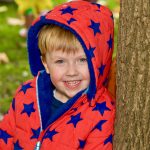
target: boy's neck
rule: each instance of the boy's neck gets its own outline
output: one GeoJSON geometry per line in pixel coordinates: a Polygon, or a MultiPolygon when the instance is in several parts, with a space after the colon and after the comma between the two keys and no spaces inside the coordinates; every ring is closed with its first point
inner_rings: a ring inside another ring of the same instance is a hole
{"type": "Polygon", "coordinates": [[[62,103],[66,103],[68,100],[65,96],[61,96],[56,90],[57,89],[54,89],[53,94],[54,98],[62,102],[62,103]]]}

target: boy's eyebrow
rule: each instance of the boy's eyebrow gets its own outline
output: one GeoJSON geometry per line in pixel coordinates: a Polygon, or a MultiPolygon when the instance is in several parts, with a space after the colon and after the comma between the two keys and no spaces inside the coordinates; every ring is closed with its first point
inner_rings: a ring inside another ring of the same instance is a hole
{"type": "MultiPolygon", "coordinates": [[[[70,56],[69,52],[67,55],[64,55],[56,54],[53,56],[51,57],[54,59],[64,59],[69,58],[69,54],[70,56]],[[67,56],[67,57],[66,58],[66,56],[67,56]]],[[[87,58],[86,54],[84,53],[80,53],[82,54],[76,55],[74,53],[74,57],[78,58],[81,57],[86,57],[87,58]]]]}
{"type": "MultiPolygon", "coordinates": [[[[56,56],[52,57],[52,59],[66,59],[66,57],[60,56],[56,56]]],[[[68,58],[68,57],[67,56],[67,58],[68,58]]]]}
{"type": "Polygon", "coordinates": [[[77,56],[80,57],[86,57],[86,55],[79,55],[81,56],[77,56]]]}
{"type": "Polygon", "coordinates": [[[84,53],[78,56],[85,56],[86,58],[86,54],[84,53]]]}

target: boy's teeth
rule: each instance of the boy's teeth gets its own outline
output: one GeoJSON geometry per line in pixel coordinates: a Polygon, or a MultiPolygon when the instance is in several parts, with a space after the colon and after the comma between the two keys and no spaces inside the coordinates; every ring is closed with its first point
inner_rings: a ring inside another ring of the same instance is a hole
{"type": "Polygon", "coordinates": [[[67,84],[71,86],[77,85],[80,81],[66,81],[67,84]]]}

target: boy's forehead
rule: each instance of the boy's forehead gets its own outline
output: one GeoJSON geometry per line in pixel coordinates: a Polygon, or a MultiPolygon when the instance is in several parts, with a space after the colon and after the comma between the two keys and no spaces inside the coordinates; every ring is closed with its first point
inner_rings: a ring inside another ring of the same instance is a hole
{"type": "Polygon", "coordinates": [[[83,48],[78,48],[80,49],[76,49],[76,51],[71,51],[73,50],[68,51],[70,50],[66,51],[65,51],[62,49],[55,50],[49,51],[47,52],[52,56],[70,56],[71,55],[76,56],[83,55],[81,56],[86,56],[85,52],[84,52],[83,48]]]}

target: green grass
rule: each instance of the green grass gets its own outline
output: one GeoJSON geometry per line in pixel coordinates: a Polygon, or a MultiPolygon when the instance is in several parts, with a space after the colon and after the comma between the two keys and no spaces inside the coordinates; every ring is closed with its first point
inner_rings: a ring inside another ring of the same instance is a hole
{"type": "Polygon", "coordinates": [[[5,64],[0,64],[0,112],[4,113],[5,112],[7,111],[10,103],[12,99],[16,89],[20,84],[31,77],[31,75],[29,71],[29,67],[27,57],[27,51],[25,46],[21,46],[26,44],[26,40],[20,37],[18,33],[19,33],[20,26],[12,26],[7,24],[7,18],[10,17],[17,17],[17,11],[16,13],[17,7],[14,3],[2,3],[1,1],[0,6],[7,6],[8,10],[5,12],[1,12],[0,15],[0,52],[5,52],[7,55],[9,59],[9,63],[5,64]],[[25,77],[23,76],[24,72],[26,72],[29,74],[25,77]]]}
{"type": "MultiPolygon", "coordinates": [[[[4,3],[0,2],[0,6],[7,6],[8,10],[6,12],[0,13],[0,52],[5,52],[8,56],[10,61],[6,64],[0,64],[0,112],[4,113],[7,111],[15,93],[15,91],[20,84],[25,81],[31,78],[32,76],[30,72],[27,56],[27,48],[22,45],[26,45],[26,39],[21,38],[18,33],[21,27],[19,26],[12,26],[7,24],[7,18],[10,17],[14,17],[14,18],[18,17],[17,12],[17,7],[14,2],[8,3],[4,3]],[[26,76],[22,75],[26,73],[26,76]]],[[[116,4],[112,3],[112,0],[108,0],[111,1],[108,6],[112,9],[114,8],[116,4]]],[[[116,52],[116,48],[117,36],[115,36],[115,51],[114,56],[116,52]]],[[[117,35],[117,28],[115,28],[115,35],[117,35]]]]}
{"type": "Polygon", "coordinates": [[[108,4],[107,6],[112,10],[116,7],[118,7],[119,4],[117,0],[106,0],[108,4]]]}

